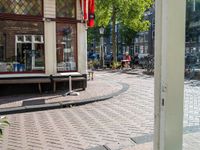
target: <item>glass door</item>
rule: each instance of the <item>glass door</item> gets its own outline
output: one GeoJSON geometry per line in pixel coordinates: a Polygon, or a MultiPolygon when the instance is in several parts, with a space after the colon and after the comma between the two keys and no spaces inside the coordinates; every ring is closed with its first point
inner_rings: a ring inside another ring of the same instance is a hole
{"type": "Polygon", "coordinates": [[[44,47],[43,36],[41,35],[16,35],[16,53],[15,51],[16,60],[17,60],[14,65],[14,70],[15,72],[32,71],[39,71],[44,70],[44,47]]]}

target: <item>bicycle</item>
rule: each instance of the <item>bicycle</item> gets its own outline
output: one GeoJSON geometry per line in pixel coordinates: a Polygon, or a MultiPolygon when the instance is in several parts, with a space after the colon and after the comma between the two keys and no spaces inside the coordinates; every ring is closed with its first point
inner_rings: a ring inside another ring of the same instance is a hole
{"type": "Polygon", "coordinates": [[[194,78],[195,76],[195,64],[188,64],[190,65],[186,65],[185,72],[186,78],[188,78],[190,80],[194,78]]]}

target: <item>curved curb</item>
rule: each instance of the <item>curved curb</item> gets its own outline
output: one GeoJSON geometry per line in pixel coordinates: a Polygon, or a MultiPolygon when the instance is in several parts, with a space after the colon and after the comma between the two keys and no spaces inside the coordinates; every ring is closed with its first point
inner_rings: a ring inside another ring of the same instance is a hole
{"type": "Polygon", "coordinates": [[[47,104],[35,105],[29,106],[25,106],[9,108],[1,109],[0,111],[0,115],[4,115],[20,113],[32,112],[37,111],[41,111],[53,109],[65,108],[74,106],[78,106],[85,105],[91,103],[98,102],[110,99],[121,94],[125,92],[129,89],[129,85],[125,83],[119,82],[118,82],[121,86],[122,84],[122,89],[116,92],[103,96],[94,97],[73,102],[66,101],[60,102],[51,103],[47,104]]]}

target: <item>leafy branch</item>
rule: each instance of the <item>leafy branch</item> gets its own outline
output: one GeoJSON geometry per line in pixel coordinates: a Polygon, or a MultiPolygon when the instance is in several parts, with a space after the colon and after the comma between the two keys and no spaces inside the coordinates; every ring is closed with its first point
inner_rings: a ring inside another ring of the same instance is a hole
{"type": "Polygon", "coordinates": [[[8,122],[6,117],[5,116],[1,116],[0,119],[0,136],[1,138],[3,134],[3,130],[5,126],[10,125],[9,122],[8,122]]]}

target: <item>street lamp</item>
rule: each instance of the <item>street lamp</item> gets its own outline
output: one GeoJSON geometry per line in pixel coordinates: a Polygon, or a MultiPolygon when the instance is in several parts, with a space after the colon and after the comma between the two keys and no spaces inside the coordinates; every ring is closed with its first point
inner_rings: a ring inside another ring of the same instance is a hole
{"type": "Polygon", "coordinates": [[[100,27],[102,28],[99,28],[99,31],[101,36],[100,41],[100,59],[101,67],[104,67],[104,41],[103,37],[104,31],[105,30],[104,27],[100,27]]]}

